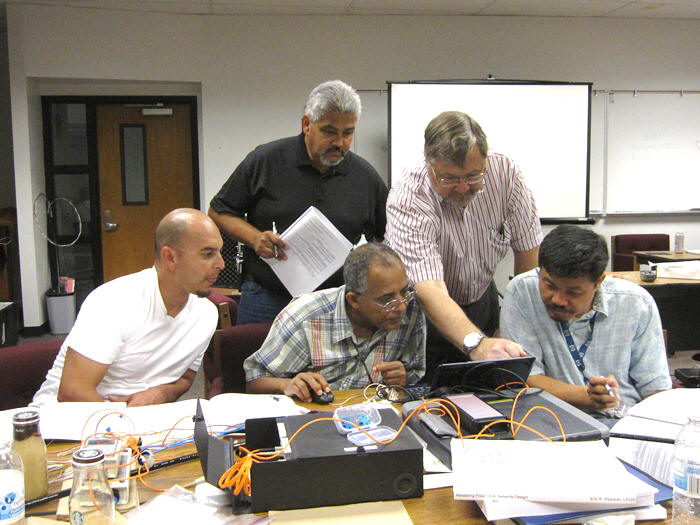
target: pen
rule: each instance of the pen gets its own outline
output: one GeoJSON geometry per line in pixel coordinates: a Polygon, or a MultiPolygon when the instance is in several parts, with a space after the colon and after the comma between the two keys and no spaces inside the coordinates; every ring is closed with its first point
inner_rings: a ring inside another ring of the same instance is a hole
{"type": "MultiPolygon", "coordinates": [[[[276,259],[278,256],[278,250],[277,245],[273,243],[273,254],[276,259]]],[[[272,232],[277,235],[277,231],[275,221],[272,221],[272,232]]]]}
{"type": "Polygon", "coordinates": [[[605,385],[607,391],[609,395],[617,400],[618,398],[617,396],[610,385],[607,382],[605,385]]]}

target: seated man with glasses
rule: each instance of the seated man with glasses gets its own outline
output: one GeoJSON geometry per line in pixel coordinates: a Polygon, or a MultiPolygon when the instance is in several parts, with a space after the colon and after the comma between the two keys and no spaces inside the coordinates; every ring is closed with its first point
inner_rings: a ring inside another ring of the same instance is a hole
{"type": "Polygon", "coordinates": [[[348,255],[343,268],[345,286],[313,292],[296,298],[277,316],[262,347],[244,362],[248,393],[281,393],[309,403],[314,392],[317,396],[336,390],[363,388],[372,382],[390,385],[404,385],[416,383],[425,373],[425,318],[416,301],[402,262],[392,248],[376,243],[368,243],[357,248],[348,255]]]}
{"type": "Polygon", "coordinates": [[[522,348],[511,341],[491,337],[497,334],[499,314],[498,293],[492,278],[497,266],[511,248],[514,254],[514,273],[519,274],[536,266],[538,249],[542,236],[534,198],[516,164],[509,157],[489,151],[486,137],[479,124],[465,113],[452,111],[442,113],[433,119],[425,129],[423,158],[418,161],[415,168],[406,169],[390,191],[387,203],[387,227],[384,240],[401,256],[429,322],[426,348],[427,378],[444,362],[524,356],[522,348]]]}

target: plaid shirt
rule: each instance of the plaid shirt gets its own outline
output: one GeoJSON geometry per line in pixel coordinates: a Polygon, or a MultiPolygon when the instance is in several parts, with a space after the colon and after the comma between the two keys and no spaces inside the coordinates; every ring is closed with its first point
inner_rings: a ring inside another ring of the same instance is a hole
{"type": "Polygon", "coordinates": [[[265,341],[260,349],[244,361],[247,382],[266,376],[293,377],[300,372],[309,371],[321,373],[334,390],[342,390],[363,388],[372,382],[381,382],[381,373],[374,373],[370,380],[362,361],[371,374],[374,365],[390,361],[402,361],[406,369],[408,384],[416,383],[425,374],[425,318],[416,300],[409,303],[400,327],[390,331],[378,328],[369,339],[359,339],[353,333],[351,324],[347,316],[345,301],[345,285],[303,295],[294,300],[277,316],[265,341]]]}

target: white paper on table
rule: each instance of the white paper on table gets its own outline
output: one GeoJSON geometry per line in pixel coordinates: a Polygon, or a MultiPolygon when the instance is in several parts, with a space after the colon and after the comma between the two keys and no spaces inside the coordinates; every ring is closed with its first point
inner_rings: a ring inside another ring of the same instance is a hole
{"type": "Polygon", "coordinates": [[[453,486],[453,476],[452,472],[448,472],[444,473],[439,473],[425,474],[423,478],[423,486],[424,490],[428,490],[453,486]]]}
{"type": "Polygon", "coordinates": [[[690,279],[696,279],[700,280],[700,261],[681,261],[679,262],[658,263],[656,266],[658,277],[667,278],[690,279]]]}
{"type": "Polygon", "coordinates": [[[453,439],[451,443],[453,476],[453,488],[455,499],[479,500],[484,499],[517,498],[525,500],[545,502],[567,502],[632,503],[638,501],[638,485],[634,476],[629,473],[602,441],[554,443],[534,441],[478,440],[465,440],[453,439]],[[561,483],[562,478],[575,479],[575,483],[561,483]],[[518,477],[512,473],[522,473],[518,477]]]}
{"type": "Polygon", "coordinates": [[[647,418],[662,421],[684,425],[688,422],[688,415],[693,414],[700,414],[700,389],[686,388],[678,388],[665,391],[649,396],[629,409],[628,415],[647,418]]]}
{"type": "MultiPolygon", "coordinates": [[[[117,402],[93,403],[52,403],[40,407],[40,428],[43,438],[79,441],[93,434],[108,432],[142,436],[143,444],[148,445],[166,440],[170,441],[191,438],[193,433],[197,399],[191,399],[170,403],[138,407],[127,407],[125,403],[117,402]]],[[[246,419],[265,417],[280,417],[304,413],[307,409],[297,406],[291,398],[280,395],[226,393],[201,401],[203,413],[208,425],[214,433],[232,426],[242,425],[246,419]]],[[[0,422],[7,419],[11,422],[12,414],[20,409],[13,409],[0,413],[0,422]]]]}
{"type": "Polygon", "coordinates": [[[615,423],[615,424],[610,430],[611,436],[627,436],[638,439],[642,439],[646,438],[675,440],[683,425],[677,423],[673,423],[629,415],[626,416],[615,423]]]}
{"type": "MultiPolygon", "coordinates": [[[[611,516],[616,516],[629,514],[633,515],[635,520],[639,521],[644,520],[665,520],[667,517],[667,512],[666,508],[659,504],[655,505],[631,509],[624,509],[617,511],[604,513],[595,517],[611,516]]],[[[593,518],[593,516],[583,516],[579,518],[557,522],[559,525],[579,523],[587,522],[593,518]]]]}
{"type": "MultiPolygon", "coordinates": [[[[610,509],[630,508],[654,505],[654,494],[659,491],[635,476],[630,474],[629,483],[639,495],[636,501],[625,503],[593,502],[551,502],[529,501],[513,498],[479,500],[477,503],[485,516],[490,521],[514,517],[531,516],[539,516],[572,512],[585,512],[610,509]]],[[[577,490],[573,487],[569,490],[577,490]]]]}
{"type": "Polygon", "coordinates": [[[610,437],[608,447],[615,456],[655,479],[669,486],[673,486],[673,471],[672,473],[674,445],[669,443],[664,443],[652,441],[610,437]]]}
{"type": "Polygon", "coordinates": [[[282,261],[273,258],[263,259],[272,269],[293,297],[313,291],[341,267],[353,246],[344,236],[317,208],[311,206],[279,236],[287,243],[286,253],[287,259],[282,261]]]}

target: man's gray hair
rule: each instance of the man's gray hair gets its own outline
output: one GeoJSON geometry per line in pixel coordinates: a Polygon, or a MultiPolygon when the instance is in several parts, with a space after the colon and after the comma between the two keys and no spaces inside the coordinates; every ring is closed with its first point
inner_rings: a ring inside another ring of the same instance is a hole
{"type": "Polygon", "coordinates": [[[404,266],[398,254],[391,248],[381,243],[371,242],[363,245],[351,251],[345,261],[343,269],[343,274],[346,286],[346,291],[353,291],[362,294],[367,290],[368,272],[371,266],[375,264],[379,264],[385,267],[389,267],[398,264],[404,266]]]}
{"type": "Polygon", "coordinates": [[[315,87],[311,92],[305,105],[303,114],[309,117],[311,122],[317,122],[321,119],[328,113],[333,112],[354,114],[359,121],[362,108],[360,98],[356,91],[350,86],[340,80],[327,81],[315,87]]]}
{"type": "Polygon", "coordinates": [[[486,136],[477,122],[465,113],[457,111],[448,111],[440,114],[431,120],[425,130],[424,137],[424,157],[429,162],[442,162],[464,168],[468,154],[475,144],[482,156],[486,157],[488,153],[488,145],[486,136]]]}

